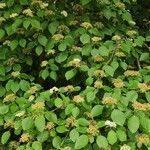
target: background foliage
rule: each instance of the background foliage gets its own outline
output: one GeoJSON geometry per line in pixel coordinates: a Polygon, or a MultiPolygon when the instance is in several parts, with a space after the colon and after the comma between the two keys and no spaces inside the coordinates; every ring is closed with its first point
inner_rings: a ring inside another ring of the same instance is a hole
{"type": "Polygon", "coordinates": [[[150,83],[150,63],[149,59],[150,29],[150,5],[149,0],[110,0],[82,0],[78,1],[66,0],[42,0],[2,0],[0,3],[0,97],[0,121],[1,143],[0,149],[13,150],[53,150],[57,149],[64,150],[75,150],[79,149],[88,150],[97,150],[102,149],[111,150],[135,150],[139,149],[144,150],[150,149],[150,83]]]}

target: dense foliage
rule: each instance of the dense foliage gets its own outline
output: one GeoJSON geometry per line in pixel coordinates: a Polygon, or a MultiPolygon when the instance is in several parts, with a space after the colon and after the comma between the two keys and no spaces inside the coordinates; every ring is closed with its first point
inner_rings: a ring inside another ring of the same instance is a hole
{"type": "Polygon", "coordinates": [[[150,7],[149,0],[79,0],[14,0],[1,0],[0,5],[0,109],[0,125],[1,139],[0,149],[13,150],[76,150],[80,149],[87,150],[98,150],[102,149],[111,150],[150,150],[150,62],[149,58],[150,50],[149,43],[150,45],[150,7]]]}

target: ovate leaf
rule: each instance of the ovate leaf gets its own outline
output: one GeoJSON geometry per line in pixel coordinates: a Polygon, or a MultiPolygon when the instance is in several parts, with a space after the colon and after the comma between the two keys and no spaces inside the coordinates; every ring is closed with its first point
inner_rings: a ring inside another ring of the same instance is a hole
{"type": "Polygon", "coordinates": [[[75,149],[81,149],[85,147],[88,143],[88,136],[86,135],[81,135],[77,140],[75,144],[75,149]]]}

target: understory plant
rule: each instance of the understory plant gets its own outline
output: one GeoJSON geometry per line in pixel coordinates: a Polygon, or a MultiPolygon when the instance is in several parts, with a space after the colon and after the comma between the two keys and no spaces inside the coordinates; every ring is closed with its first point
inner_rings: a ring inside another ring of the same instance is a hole
{"type": "Polygon", "coordinates": [[[150,44],[150,5],[149,0],[75,0],[1,0],[0,5],[0,134],[0,149],[3,150],[104,150],[150,150],[150,44]]]}

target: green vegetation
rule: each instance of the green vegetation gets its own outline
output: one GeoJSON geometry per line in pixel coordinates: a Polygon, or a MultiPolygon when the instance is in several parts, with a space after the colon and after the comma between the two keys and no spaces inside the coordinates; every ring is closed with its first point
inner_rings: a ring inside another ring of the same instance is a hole
{"type": "Polygon", "coordinates": [[[0,139],[0,149],[5,150],[99,150],[150,150],[150,54],[150,20],[150,7],[149,0],[73,0],[2,0],[0,3],[0,130],[1,134],[0,139]]]}

